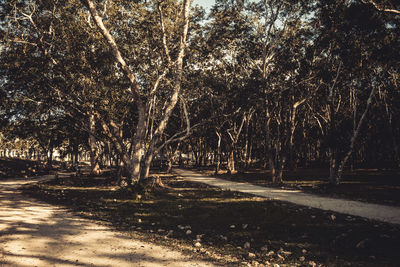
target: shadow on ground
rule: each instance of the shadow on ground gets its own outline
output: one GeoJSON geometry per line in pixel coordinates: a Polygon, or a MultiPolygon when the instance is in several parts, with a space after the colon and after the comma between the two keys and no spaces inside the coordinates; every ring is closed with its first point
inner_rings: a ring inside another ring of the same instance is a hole
{"type": "Polygon", "coordinates": [[[82,218],[70,215],[65,209],[39,202],[19,193],[17,188],[26,182],[25,180],[9,180],[0,184],[0,244],[2,244],[0,252],[0,262],[7,266],[134,266],[160,266],[169,262],[168,266],[197,266],[196,263],[190,263],[177,252],[172,252],[161,247],[132,239],[127,235],[112,231],[108,227],[95,224],[82,218]]]}

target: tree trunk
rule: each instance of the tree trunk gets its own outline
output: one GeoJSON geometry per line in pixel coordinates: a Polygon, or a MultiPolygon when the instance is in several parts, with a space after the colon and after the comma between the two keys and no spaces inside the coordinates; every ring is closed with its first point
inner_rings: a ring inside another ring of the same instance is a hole
{"type": "Polygon", "coordinates": [[[90,154],[91,174],[96,175],[100,173],[99,159],[98,154],[96,143],[95,132],[95,117],[96,116],[92,115],[89,118],[89,140],[88,140],[90,152],[90,154]]]}
{"type": "Polygon", "coordinates": [[[234,149],[232,148],[233,149],[229,152],[228,159],[228,173],[230,174],[234,174],[236,172],[235,168],[235,164],[234,149]]]}
{"type": "Polygon", "coordinates": [[[218,138],[217,146],[216,159],[216,163],[215,174],[218,174],[220,170],[221,158],[221,147],[222,135],[217,131],[216,130],[216,134],[218,138]]]}

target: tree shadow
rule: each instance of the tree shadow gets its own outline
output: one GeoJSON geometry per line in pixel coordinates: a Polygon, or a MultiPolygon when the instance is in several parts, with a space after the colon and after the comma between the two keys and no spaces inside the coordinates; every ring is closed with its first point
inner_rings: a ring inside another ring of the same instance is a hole
{"type": "Polygon", "coordinates": [[[15,180],[0,184],[0,245],[0,262],[6,266],[119,266],[134,266],[138,263],[144,266],[156,266],[164,264],[166,261],[179,262],[187,266],[185,258],[175,259],[176,253],[169,256],[164,248],[133,239],[128,236],[109,229],[108,227],[96,224],[85,219],[66,212],[66,209],[47,204],[18,193],[18,187],[27,182],[26,180],[15,180]]]}

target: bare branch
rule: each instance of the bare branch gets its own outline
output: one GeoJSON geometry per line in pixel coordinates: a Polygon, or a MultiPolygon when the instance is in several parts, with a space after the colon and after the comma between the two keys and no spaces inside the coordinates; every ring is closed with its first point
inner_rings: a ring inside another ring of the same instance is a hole
{"type": "Polygon", "coordinates": [[[387,8],[382,7],[377,4],[379,3],[377,3],[373,0],[360,0],[365,4],[369,4],[373,5],[373,7],[379,11],[384,12],[398,14],[400,14],[400,10],[387,8]]]}

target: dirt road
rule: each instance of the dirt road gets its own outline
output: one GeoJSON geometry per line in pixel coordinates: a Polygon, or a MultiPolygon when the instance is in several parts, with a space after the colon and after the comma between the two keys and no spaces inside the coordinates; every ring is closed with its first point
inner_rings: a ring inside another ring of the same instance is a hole
{"type": "Polygon", "coordinates": [[[0,181],[0,266],[116,266],[120,267],[125,266],[215,266],[210,263],[195,260],[177,251],[157,245],[137,240],[126,234],[115,231],[108,227],[99,225],[91,221],[70,214],[64,209],[29,198],[21,194],[17,189],[23,184],[30,182],[25,179],[0,181]]]}

